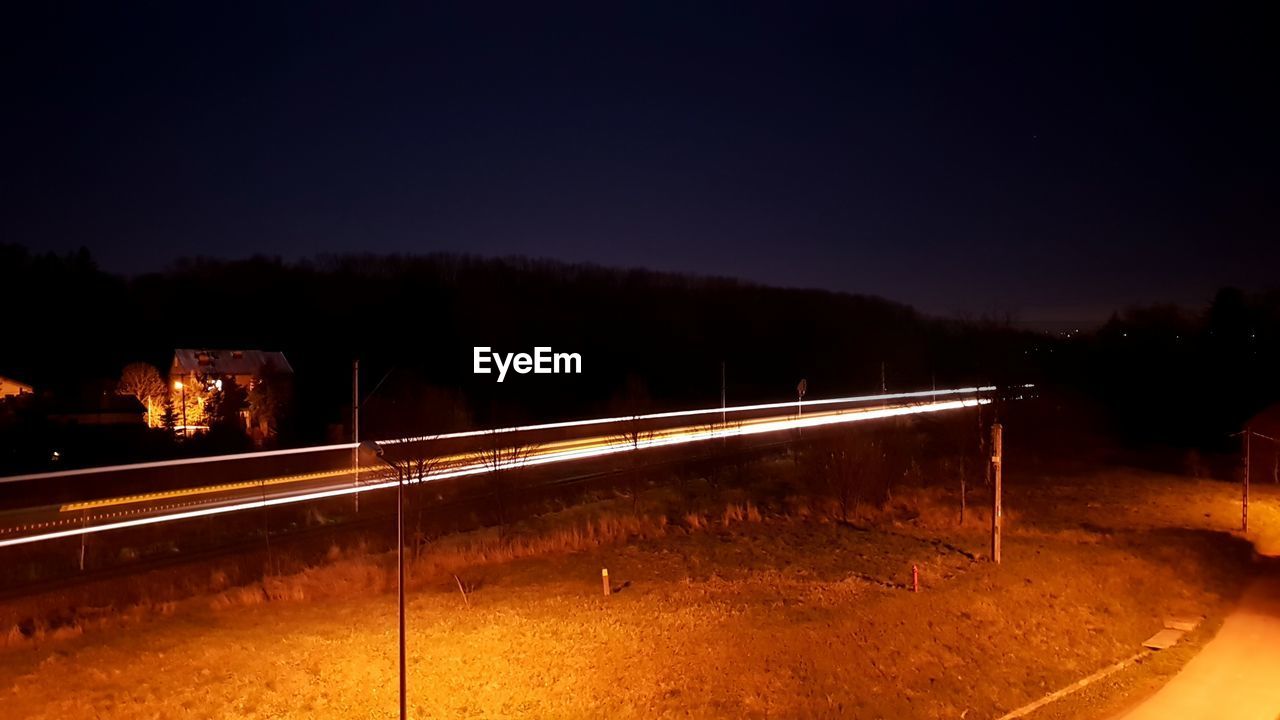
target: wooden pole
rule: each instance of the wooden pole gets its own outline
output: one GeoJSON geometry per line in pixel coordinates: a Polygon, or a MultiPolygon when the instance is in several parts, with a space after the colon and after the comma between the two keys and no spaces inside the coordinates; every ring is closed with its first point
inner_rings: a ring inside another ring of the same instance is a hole
{"type": "MultiPolygon", "coordinates": [[[[723,433],[727,428],[727,392],[726,369],[726,363],[723,359],[721,362],[721,400],[722,404],[721,421],[720,429],[723,433]]],[[[721,441],[722,450],[727,447],[727,434],[722,434],[721,441]]]]}
{"type": "Polygon", "coordinates": [[[1251,440],[1252,432],[1246,429],[1245,432],[1245,454],[1242,502],[1242,532],[1248,533],[1248,512],[1250,481],[1251,440]]]}
{"type": "MultiPolygon", "coordinates": [[[[979,415],[978,420],[979,428],[979,434],[980,454],[985,456],[989,454],[990,448],[990,439],[985,429],[982,406],[980,404],[978,408],[979,415]]],[[[984,484],[989,488],[992,483],[992,464],[989,462],[983,464],[984,470],[984,484]]]]}
{"type": "Polygon", "coordinates": [[[355,358],[353,362],[352,425],[352,436],[355,446],[352,451],[354,474],[354,483],[357,490],[354,494],[354,510],[359,515],[359,494],[358,490],[360,483],[359,448],[360,439],[359,426],[359,411],[360,407],[359,396],[359,360],[355,358]]]}
{"type": "Polygon", "coordinates": [[[86,546],[87,538],[87,533],[83,531],[87,528],[87,510],[82,512],[82,532],[80,535],[79,568],[82,573],[85,569],[86,546]]]}
{"type": "Polygon", "coordinates": [[[266,556],[266,575],[272,575],[272,557],[270,543],[269,516],[269,507],[266,502],[265,486],[266,480],[264,477],[260,485],[262,502],[263,516],[263,527],[266,556]]]}
{"type": "Polygon", "coordinates": [[[991,466],[993,481],[993,494],[991,550],[992,562],[1001,563],[1002,502],[1002,424],[993,422],[992,428],[991,451],[991,466]]]}
{"type": "Polygon", "coordinates": [[[721,400],[722,404],[721,421],[722,428],[726,423],[727,394],[726,393],[726,366],[725,361],[721,360],[721,400]]]}
{"type": "Polygon", "coordinates": [[[602,568],[602,581],[603,593],[605,597],[609,597],[612,593],[607,568],[602,568]]]}

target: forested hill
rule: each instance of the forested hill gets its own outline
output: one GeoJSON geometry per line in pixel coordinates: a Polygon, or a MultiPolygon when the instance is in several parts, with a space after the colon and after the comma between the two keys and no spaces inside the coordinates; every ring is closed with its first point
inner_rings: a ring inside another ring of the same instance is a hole
{"type": "Polygon", "coordinates": [[[372,414],[383,395],[402,395],[421,385],[461,389],[479,420],[498,405],[541,420],[603,410],[631,375],[641,379],[657,405],[719,403],[721,362],[725,362],[729,402],[788,398],[804,377],[813,397],[878,390],[883,376],[890,390],[1027,377],[1023,362],[1033,337],[995,326],[962,324],[923,316],[905,305],[870,296],[769,287],[732,280],[514,258],[490,259],[454,255],[321,257],[293,263],[264,257],[233,261],[200,259],[178,261],[168,271],[127,278],[99,271],[86,251],[67,256],[35,255],[13,245],[0,247],[0,297],[8,311],[0,372],[54,391],[94,377],[114,378],[126,362],[144,360],[165,371],[175,346],[283,350],[295,368],[298,440],[316,438],[326,424],[342,422],[350,401],[351,361],[360,357],[366,392],[382,381],[368,407],[372,414]],[[536,345],[582,354],[582,375],[508,375],[505,382],[472,373],[472,348],[485,345],[501,352],[531,352],[536,345]]]}

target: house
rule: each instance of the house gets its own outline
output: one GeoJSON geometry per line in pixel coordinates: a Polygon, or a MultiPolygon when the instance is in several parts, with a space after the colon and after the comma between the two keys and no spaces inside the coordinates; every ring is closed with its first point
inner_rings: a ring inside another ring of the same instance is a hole
{"type": "Polygon", "coordinates": [[[34,391],[32,386],[4,376],[0,376],[0,400],[17,396],[33,394],[34,391]]]}
{"type": "MultiPolygon", "coordinates": [[[[251,397],[255,389],[268,393],[291,384],[293,369],[282,352],[253,350],[179,348],[175,350],[169,374],[170,396],[178,416],[179,425],[184,431],[201,431],[207,429],[210,421],[208,402],[215,392],[222,390],[225,383],[232,381],[251,397]],[[261,388],[257,387],[265,381],[270,381],[261,388]]],[[[271,426],[277,418],[271,417],[272,411],[251,412],[252,407],[246,407],[239,412],[246,428],[258,442],[272,432],[271,426]]],[[[276,392],[273,399],[278,400],[283,396],[276,392]]],[[[273,403],[264,403],[269,409],[273,403]]]]}
{"type": "Polygon", "coordinates": [[[179,382],[203,385],[210,389],[228,379],[234,379],[236,384],[248,390],[260,379],[275,375],[292,375],[293,370],[282,352],[249,350],[176,349],[170,371],[170,383],[179,382]]]}

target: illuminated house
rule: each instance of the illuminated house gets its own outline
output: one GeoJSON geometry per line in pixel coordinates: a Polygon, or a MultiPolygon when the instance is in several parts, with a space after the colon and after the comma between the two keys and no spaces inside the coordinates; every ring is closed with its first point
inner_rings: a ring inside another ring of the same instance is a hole
{"type": "MultiPolygon", "coordinates": [[[[202,431],[207,425],[206,405],[211,394],[221,389],[228,380],[232,380],[247,393],[252,393],[257,386],[268,378],[290,378],[294,371],[282,352],[254,350],[208,349],[180,349],[175,350],[169,373],[170,394],[182,428],[202,431]]],[[[242,412],[248,430],[252,422],[247,412],[242,412]]]]}
{"type": "Polygon", "coordinates": [[[32,386],[4,376],[0,376],[0,399],[32,394],[33,390],[32,386]]]}

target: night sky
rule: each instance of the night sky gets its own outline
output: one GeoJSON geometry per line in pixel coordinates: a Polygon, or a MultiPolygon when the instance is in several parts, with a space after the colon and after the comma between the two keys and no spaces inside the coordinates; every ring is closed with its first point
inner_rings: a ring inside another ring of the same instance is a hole
{"type": "Polygon", "coordinates": [[[938,313],[1008,313],[1030,323],[1102,319],[1117,305],[1162,300],[1200,305],[1223,283],[1258,289],[1275,284],[1279,252],[1276,22],[1248,10],[1155,4],[1141,10],[1084,9],[1072,2],[1049,11],[1021,1],[998,11],[972,4],[874,3],[880,8],[733,2],[636,6],[462,3],[456,13],[420,3],[382,11],[359,5],[292,13],[269,2],[232,10],[215,3],[112,3],[8,12],[4,30],[3,241],[62,251],[86,245],[106,269],[129,273],[163,268],[179,256],[308,255],[349,251],[511,254],[736,276],[769,283],[874,293],[938,313]]]}

